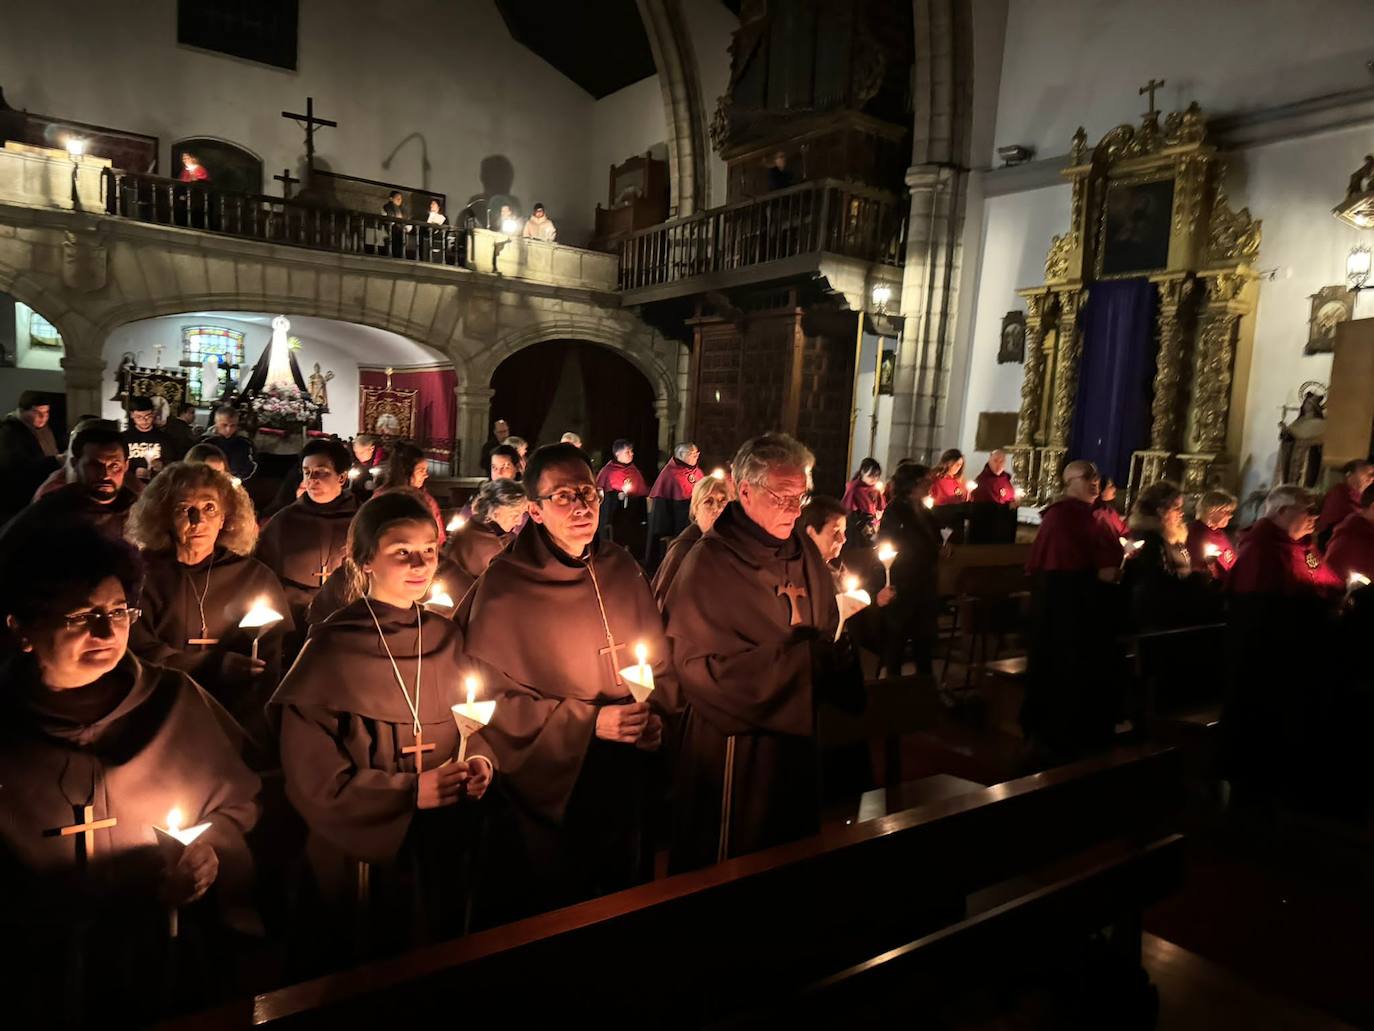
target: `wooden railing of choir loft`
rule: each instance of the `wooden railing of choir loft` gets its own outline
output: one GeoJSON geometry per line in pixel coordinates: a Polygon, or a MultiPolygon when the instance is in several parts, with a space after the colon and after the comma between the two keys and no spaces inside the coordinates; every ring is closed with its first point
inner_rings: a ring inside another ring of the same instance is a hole
{"type": "Polygon", "coordinates": [[[467,249],[468,229],[328,207],[270,196],[226,191],[205,183],[189,183],[158,176],[106,168],[103,174],[104,203],[107,214],[154,224],[179,227],[312,249],[462,267],[467,249]]]}
{"type": "Polygon", "coordinates": [[[819,180],[670,221],[635,232],[621,242],[620,288],[633,290],[822,251],[863,260],[900,265],[906,224],[898,198],[882,191],[833,180],[819,180]]]}

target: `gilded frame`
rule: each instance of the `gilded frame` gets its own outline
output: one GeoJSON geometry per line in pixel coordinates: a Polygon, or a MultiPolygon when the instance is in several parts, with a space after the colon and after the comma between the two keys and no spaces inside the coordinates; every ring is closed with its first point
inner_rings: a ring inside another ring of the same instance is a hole
{"type": "Polygon", "coordinates": [[[1169,269],[1173,243],[1174,212],[1179,200],[1177,167],[1169,167],[1157,171],[1108,179],[1097,214],[1098,222],[1095,233],[1094,279],[1104,281],[1136,278],[1162,273],[1169,269]],[[1109,217],[1112,206],[1111,201],[1114,192],[1155,185],[1161,183],[1169,183],[1169,197],[1168,210],[1162,214],[1156,213],[1153,217],[1159,219],[1164,235],[1164,251],[1161,261],[1156,265],[1109,273],[1105,271],[1109,217]]]}

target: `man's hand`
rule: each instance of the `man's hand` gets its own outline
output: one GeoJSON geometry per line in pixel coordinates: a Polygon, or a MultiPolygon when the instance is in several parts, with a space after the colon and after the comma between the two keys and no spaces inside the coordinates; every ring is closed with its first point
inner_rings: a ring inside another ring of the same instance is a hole
{"type": "Polygon", "coordinates": [[[219,866],[217,854],[209,843],[202,838],[195,841],[184,850],[176,864],[167,871],[161,891],[161,899],[169,908],[175,908],[195,902],[202,897],[216,879],[219,866]]]}
{"type": "Polygon", "coordinates": [[[657,751],[662,743],[664,725],[661,716],[650,712],[645,729],[635,747],[645,751],[657,751]]]}
{"type": "Polygon", "coordinates": [[[891,586],[886,586],[879,591],[875,600],[878,607],[885,607],[891,603],[895,598],[897,593],[895,588],[891,586]]]}
{"type": "Polygon", "coordinates": [[[602,706],[597,713],[595,733],[598,738],[618,743],[637,744],[647,728],[650,715],[649,707],[647,703],[617,704],[602,706]]]}
{"type": "Polygon", "coordinates": [[[228,652],[224,654],[223,665],[223,670],[226,677],[235,682],[245,682],[264,673],[266,669],[265,660],[253,658],[236,652],[228,652]]]}
{"type": "Polygon", "coordinates": [[[462,764],[451,763],[424,771],[418,777],[416,806],[420,809],[434,809],[457,803],[462,795],[463,786],[469,779],[469,766],[466,762],[462,764]]]}
{"type": "Polygon", "coordinates": [[[470,800],[479,800],[491,784],[493,771],[493,764],[485,756],[476,756],[466,761],[468,776],[466,795],[470,800]]]}

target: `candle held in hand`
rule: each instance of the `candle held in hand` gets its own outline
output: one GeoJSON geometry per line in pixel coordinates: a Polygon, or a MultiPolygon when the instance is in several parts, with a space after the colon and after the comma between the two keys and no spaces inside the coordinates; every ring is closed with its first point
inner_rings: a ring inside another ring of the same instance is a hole
{"type": "Polygon", "coordinates": [[[879,546],[877,556],[885,571],[885,586],[891,587],[891,567],[897,556],[897,550],[889,543],[884,543],[879,546]]]}
{"type": "Polygon", "coordinates": [[[426,608],[439,609],[453,609],[455,604],[452,598],[447,592],[444,584],[440,581],[435,581],[432,586],[430,595],[426,600],[424,604],[426,608]]]}
{"type": "Polygon", "coordinates": [[[454,533],[462,529],[466,524],[466,519],[457,513],[449,522],[446,526],[447,533],[454,533]]]}
{"type": "Polygon", "coordinates": [[[935,500],[933,496],[927,495],[922,502],[923,506],[928,509],[932,509],[935,505],[935,500]]]}
{"type": "Polygon", "coordinates": [[[489,723],[494,713],[496,703],[495,699],[479,702],[475,700],[479,685],[478,678],[474,676],[465,677],[466,702],[451,706],[451,711],[460,734],[460,747],[457,759],[460,763],[466,761],[467,742],[470,735],[480,730],[489,723]]]}
{"type": "Polygon", "coordinates": [[[270,607],[266,598],[262,597],[258,599],[245,615],[239,624],[239,629],[254,630],[251,652],[251,656],[254,660],[258,659],[258,648],[259,640],[265,630],[283,619],[282,615],[270,607]]]}
{"type": "Polygon", "coordinates": [[[636,703],[643,703],[655,689],[653,670],[647,663],[647,646],[641,641],[635,647],[637,664],[620,670],[620,677],[626,684],[636,703]]]}
{"type": "Polygon", "coordinates": [[[976,490],[978,485],[976,480],[971,479],[966,482],[965,486],[970,493],[976,490]]]}
{"type": "Polygon", "coordinates": [[[723,480],[727,477],[724,468],[715,468],[711,474],[712,478],[719,480],[723,480]]]}
{"type": "Polygon", "coordinates": [[[349,469],[347,475],[350,481],[356,481],[361,474],[361,470],[355,467],[349,469]]]}
{"type": "Polygon", "coordinates": [[[1367,586],[1371,583],[1370,578],[1363,574],[1358,572],[1350,572],[1348,579],[1348,588],[1353,591],[1354,589],[1367,586]]]}

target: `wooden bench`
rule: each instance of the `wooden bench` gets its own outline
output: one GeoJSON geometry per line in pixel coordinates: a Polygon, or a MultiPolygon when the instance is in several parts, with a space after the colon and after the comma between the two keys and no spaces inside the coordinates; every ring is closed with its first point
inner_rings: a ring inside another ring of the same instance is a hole
{"type": "MultiPolygon", "coordinates": [[[[1151,842],[1173,826],[1180,795],[1176,754],[1141,746],[954,797],[664,880],[256,997],[184,1022],[198,1031],[231,1027],[326,1027],[386,1025],[440,1015],[457,1023],[496,1019],[522,1027],[546,1019],[693,1027],[759,1007],[774,1007],[818,980],[964,920],[969,895],[1048,864],[1070,861],[1110,841],[1151,842]]],[[[1104,894],[1131,889],[1132,866],[1110,885],[1098,877],[1087,882],[1104,894]]],[[[1012,911],[1040,915],[1047,904],[1036,896],[1012,911]]],[[[1148,854],[1173,859],[1175,846],[1167,842],[1148,854]]],[[[999,925],[983,920],[985,943],[999,925]]]]}

